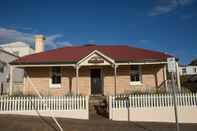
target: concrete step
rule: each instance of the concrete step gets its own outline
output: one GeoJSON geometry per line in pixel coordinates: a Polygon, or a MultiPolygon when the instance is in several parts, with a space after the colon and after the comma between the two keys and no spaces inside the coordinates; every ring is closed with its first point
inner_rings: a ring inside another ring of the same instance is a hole
{"type": "Polygon", "coordinates": [[[102,116],[106,117],[107,116],[106,112],[107,114],[107,97],[103,96],[91,96],[89,100],[89,112],[92,119],[95,118],[104,117],[102,116]]]}

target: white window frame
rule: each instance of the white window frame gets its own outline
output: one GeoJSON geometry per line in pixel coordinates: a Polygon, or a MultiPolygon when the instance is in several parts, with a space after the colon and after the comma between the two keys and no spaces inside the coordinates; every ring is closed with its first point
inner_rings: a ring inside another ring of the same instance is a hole
{"type": "MultiPolygon", "coordinates": [[[[50,79],[49,79],[49,86],[50,88],[61,88],[61,84],[62,84],[62,67],[59,67],[60,68],[60,77],[61,77],[61,83],[58,84],[54,84],[52,83],[52,69],[53,67],[50,67],[50,79]]],[[[55,67],[55,66],[54,66],[55,67]]]]}
{"type": "Polygon", "coordinates": [[[131,74],[132,66],[130,66],[129,79],[130,77],[129,81],[130,80],[130,85],[142,85],[143,84],[142,79],[142,71],[141,67],[142,69],[141,65],[132,65],[135,66],[139,66],[139,74],[140,80],[138,81],[131,81],[131,80],[130,76],[131,78],[131,74]]]}

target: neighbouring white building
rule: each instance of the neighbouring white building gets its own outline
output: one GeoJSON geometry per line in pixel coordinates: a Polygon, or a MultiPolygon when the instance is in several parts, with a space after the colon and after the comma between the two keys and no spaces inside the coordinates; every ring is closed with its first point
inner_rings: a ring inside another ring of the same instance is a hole
{"type": "Polygon", "coordinates": [[[179,69],[180,75],[197,75],[197,66],[180,66],[179,69]]]}
{"type": "MultiPolygon", "coordinates": [[[[8,87],[9,87],[10,75],[9,76],[10,70],[10,62],[17,59],[17,58],[32,54],[35,52],[33,48],[28,44],[24,42],[11,42],[13,43],[1,44],[0,47],[0,94],[7,94],[9,92],[8,87]]],[[[24,71],[23,69],[17,68],[15,72],[13,74],[14,78],[14,86],[16,90],[19,85],[20,87],[24,79],[24,71]]]]}
{"type": "Polygon", "coordinates": [[[20,57],[27,55],[32,54],[35,52],[33,48],[28,44],[24,42],[11,42],[13,43],[4,44],[0,45],[0,49],[1,48],[6,51],[20,57]]]}
{"type": "MultiPolygon", "coordinates": [[[[9,92],[9,88],[8,88],[9,86],[10,76],[9,72],[10,74],[10,64],[8,64],[14,60],[18,59],[19,57],[0,48],[0,95],[7,94],[9,92]]],[[[24,76],[24,70],[19,68],[18,69],[17,67],[13,73],[13,77],[14,77],[13,79],[14,87],[16,87],[15,89],[21,85],[22,87],[22,84],[24,76]]]]}

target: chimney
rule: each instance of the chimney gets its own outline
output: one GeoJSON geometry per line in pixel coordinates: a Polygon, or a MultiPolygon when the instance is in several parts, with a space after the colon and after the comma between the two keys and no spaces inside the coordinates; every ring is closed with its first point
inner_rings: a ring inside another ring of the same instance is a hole
{"type": "Polygon", "coordinates": [[[45,37],[42,35],[35,35],[35,53],[43,52],[44,50],[44,43],[45,37]]]}

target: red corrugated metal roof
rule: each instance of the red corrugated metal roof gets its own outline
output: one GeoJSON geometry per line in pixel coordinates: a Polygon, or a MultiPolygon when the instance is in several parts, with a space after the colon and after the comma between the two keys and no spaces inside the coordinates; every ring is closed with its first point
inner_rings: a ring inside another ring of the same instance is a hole
{"type": "Polygon", "coordinates": [[[139,48],[131,47],[124,45],[104,45],[106,46],[100,45],[88,45],[84,46],[75,46],[59,48],[52,50],[44,52],[34,54],[22,57],[13,62],[12,64],[20,64],[39,63],[66,63],[70,62],[75,63],[89,54],[93,51],[96,50],[100,51],[100,52],[116,61],[126,61],[124,62],[130,61],[134,61],[153,60],[166,60],[166,58],[171,56],[161,52],[148,50],[139,48]]]}

